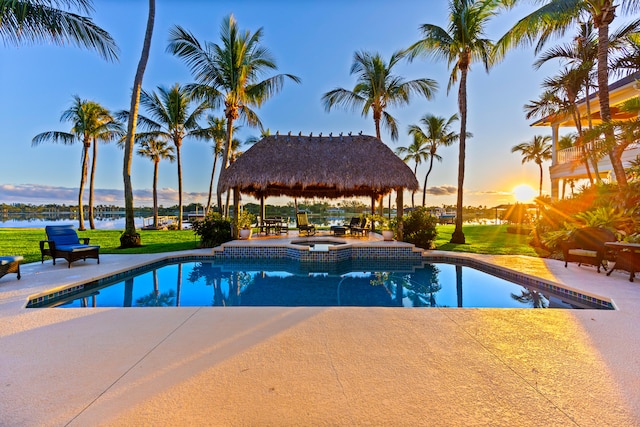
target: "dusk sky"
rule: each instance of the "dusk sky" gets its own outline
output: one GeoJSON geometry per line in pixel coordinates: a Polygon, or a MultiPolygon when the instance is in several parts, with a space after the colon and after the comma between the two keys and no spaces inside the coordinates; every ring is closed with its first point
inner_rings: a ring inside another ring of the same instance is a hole
{"type": "MultiPolygon", "coordinates": [[[[233,14],[242,30],[265,29],[262,44],[270,50],[278,66],[278,72],[294,74],[303,80],[299,85],[287,80],[282,92],[257,110],[264,125],[272,132],[314,134],[361,132],[375,136],[373,117],[337,108],[325,113],[321,100],[322,94],[337,87],[352,89],[356,80],[349,72],[355,50],[378,52],[387,60],[395,50],[404,49],[420,38],[419,25],[426,23],[447,26],[447,1],[328,0],[264,1],[158,0],[152,48],[142,87],[148,90],[193,82],[188,67],[179,59],[166,52],[169,29],[177,24],[193,32],[199,41],[219,42],[220,25],[224,17],[233,14]]],[[[132,84],[142,45],[147,13],[146,0],[97,0],[92,18],[113,36],[120,49],[120,62],[110,63],[100,59],[96,53],[74,47],[29,45],[0,47],[0,77],[3,84],[3,96],[0,105],[0,135],[3,163],[0,172],[0,202],[77,204],[81,159],[81,145],[66,146],[47,142],[32,148],[31,141],[36,134],[50,130],[70,131],[70,123],[60,121],[61,113],[70,107],[73,95],[96,101],[111,110],[128,109],[132,84]]],[[[531,128],[523,113],[523,104],[540,96],[540,82],[560,69],[557,62],[535,71],[531,66],[535,59],[532,48],[510,51],[505,60],[486,73],[481,64],[473,64],[468,81],[468,129],[474,136],[468,140],[464,205],[495,205],[515,201],[511,192],[518,183],[538,188],[538,167],[532,163],[521,165],[521,155],[511,153],[511,146],[531,140],[535,134],[550,134],[550,128],[531,128]]],[[[434,78],[441,87],[431,102],[415,96],[410,106],[389,110],[399,121],[400,139],[394,142],[383,129],[382,139],[393,149],[411,144],[406,128],[428,113],[448,117],[457,112],[457,86],[447,94],[448,64],[420,57],[412,63],[402,62],[393,71],[407,80],[422,77],[434,78]]],[[[184,201],[205,203],[213,160],[210,142],[187,139],[182,146],[184,201]]],[[[96,176],[96,204],[123,204],[122,152],[114,143],[100,146],[96,176]]],[[[457,181],[458,145],[440,150],[443,161],[435,164],[429,179],[427,201],[429,205],[454,204],[457,181]]],[[[151,205],[153,166],[150,160],[135,156],[132,172],[136,206],[151,205]]],[[[161,161],[159,176],[160,203],[166,206],[177,204],[177,164],[161,161]]],[[[487,37],[495,40],[533,8],[527,4],[495,18],[487,29],[487,37]]],[[[243,127],[239,133],[240,140],[259,135],[259,130],[243,127]]],[[[544,164],[544,191],[549,193],[548,164],[544,164]]],[[[418,170],[418,180],[422,183],[428,166],[424,163],[418,170]]]]}

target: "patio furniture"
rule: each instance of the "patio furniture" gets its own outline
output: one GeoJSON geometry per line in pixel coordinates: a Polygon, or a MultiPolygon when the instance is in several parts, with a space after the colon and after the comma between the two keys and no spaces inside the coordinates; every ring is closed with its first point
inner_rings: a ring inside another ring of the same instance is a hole
{"type": "Polygon", "coordinates": [[[306,212],[296,212],[297,227],[300,235],[304,234],[308,236],[315,235],[316,232],[315,225],[309,223],[308,216],[306,212]]]}
{"type": "Polygon", "coordinates": [[[40,241],[40,248],[42,257],[41,262],[44,262],[44,257],[49,256],[53,258],[54,266],[57,258],[65,258],[68,262],[69,269],[72,262],[82,259],[86,261],[87,257],[96,259],[99,265],[99,252],[100,246],[93,245],[89,245],[89,238],[84,238],[80,239],[72,225],[56,225],[44,227],[47,235],[47,240],[40,241]],[[84,243],[79,243],[81,239],[84,243]]]}
{"type": "Polygon", "coordinates": [[[640,244],[621,242],[608,242],[604,245],[617,253],[616,254],[615,263],[607,273],[608,277],[616,269],[624,270],[630,272],[629,282],[634,282],[635,273],[640,270],[640,244]]]}
{"type": "Polygon", "coordinates": [[[579,266],[582,264],[596,265],[598,274],[602,266],[606,272],[607,269],[604,263],[607,257],[607,248],[604,242],[616,242],[616,236],[608,229],[596,227],[584,227],[586,228],[577,229],[572,233],[570,238],[560,244],[562,249],[566,268],[568,262],[577,262],[579,266]]]}
{"type": "Polygon", "coordinates": [[[350,234],[352,235],[356,235],[365,237],[369,235],[368,234],[370,230],[370,223],[368,218],[364,217],[360,220],[360,222],[358,226],[356,226],[350,227],[350,234]]]}
{"type": "Polygon", "coordinates": [[[17,278],[19,281],[21,277],[20,270],[20,263],[24,258],[21,256],[0,256],[0,278],[7,274],[12,273],[17,273],[17,278]]]}

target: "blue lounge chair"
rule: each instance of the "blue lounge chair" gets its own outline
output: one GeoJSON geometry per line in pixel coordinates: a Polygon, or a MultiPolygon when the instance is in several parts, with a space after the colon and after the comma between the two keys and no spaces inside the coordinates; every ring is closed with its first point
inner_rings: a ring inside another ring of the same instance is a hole
{"type": "Polygon", "coordinates": [[[44,256],[51,256],[53,259],[53,264],[55,265],[56,258],[65,258],[68,262],[69,269],[72,262],[80,259],[95,258],[99,265],[99,252],[100,246],[93,245],[89,245],[89,238],[84,238],[80,239],[72,225],[56,225],[54,226],[46,226],[45,231],[47,235],[47,240],[40,241],[40,247],[42,258],[41,262],[44,262],[44,256]],[[79,243],[81,239],[84,243],[79,243]]]}

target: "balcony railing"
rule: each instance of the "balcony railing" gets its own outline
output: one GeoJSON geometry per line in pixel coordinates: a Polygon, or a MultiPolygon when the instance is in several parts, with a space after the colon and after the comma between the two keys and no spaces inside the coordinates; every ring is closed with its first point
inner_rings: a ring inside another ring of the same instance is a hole
{"type": "MultiPolygon", "coordinates": [[[[557,164],[562,164],[575,162],[581,160],[583,156],[583,153],[593,151],[598,151],[603,148],[604,141],[597,141],[588,143],[581,147],[572,147],[560,150],[558,150],[557,155],[557,164]]],[[[636,142],[629,145],[625,150],[632,150],[630,149],[640,148],[640,142],[636,142]]]]}

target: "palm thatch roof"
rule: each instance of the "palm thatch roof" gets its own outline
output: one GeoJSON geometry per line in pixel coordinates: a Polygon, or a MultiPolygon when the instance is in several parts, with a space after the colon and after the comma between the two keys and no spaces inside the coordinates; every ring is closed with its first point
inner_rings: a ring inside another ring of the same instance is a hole
{"type": "Polygon", "coordinates": [[[417,190],[419,186],[418,182],[412,171],[390,148],[377,138],[365,135],[350,136],[316,136],[272,135],[264,138],[252,146],[225,170],[221,173],[217,191],[223,192],[236,187],[243,193],[247,193],[257,197],[275,196],[336,198],[358,196],[376,196],[388,194],[392,190],[417,190]]]}

